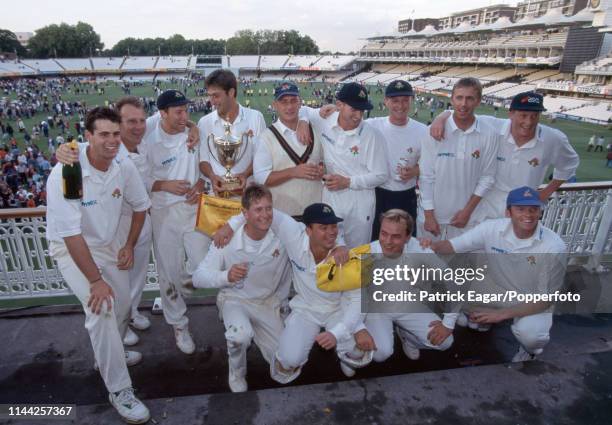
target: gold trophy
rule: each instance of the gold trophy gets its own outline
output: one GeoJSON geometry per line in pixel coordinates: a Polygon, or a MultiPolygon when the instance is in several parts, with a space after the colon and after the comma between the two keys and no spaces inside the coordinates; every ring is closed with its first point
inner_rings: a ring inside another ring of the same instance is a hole
{"type": "Polygon", "coordinates": [[[222,178],[221,190],[218,191],[220,197],[227,198],[241,194],[240,185],[241,187],[240,179],[231,174],[231,168],[242,159],[247,150],[250,134],[244,133],[239,137],[233,136],[231,130],[231,124],[228,121],[224,126],[225,129],[223,137],[217,137],[211,132],[207,138],[207,146],[212,157],[222,166],[226,169],[226,173],[222,178]],[[216,157],[211,148],[211,139],[217,153],[216,157]]]}

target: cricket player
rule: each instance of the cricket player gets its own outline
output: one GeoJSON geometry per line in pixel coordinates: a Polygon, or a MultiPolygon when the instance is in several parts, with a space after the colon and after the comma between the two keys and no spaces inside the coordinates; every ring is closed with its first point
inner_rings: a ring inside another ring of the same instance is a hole
{"type": "Polygon", "coordinates": [[[418,235],[444,239],[458,235],[477,224],[475,212],[483,196],[493,187],[496,168],[496,157],[498,150],[498,136],[494,129],[473,114],[481,99],[482,88],[478,80],[471,78],[462,78],[456,82],[453,88],[451,100],[454,110],[452,118],[447,121],[445,131],[446,137],[442,143],[428,137],[422,142],[420,168],[420,206],[423,212],[418,214],[418,235]]]}
{"type": "Polygon", "coordinates": [[[240,147],[240,160],[235,163],[231,169],[232,174],[240,180],[241,184],[240,190],[244,190],[249,179],[253,172],[254,141],[266,128],[265,121],[260,111],[243,107],[237,102],[238,84],[236,77],[232,72],[226,69],[221,69],[214,71],[206,77],[205,83],[210,100],[215,109],[212,113],[204,116],[199,120],[198,125],[200,136],[205,143],[200,143],[200,162],[199,166],[202,173],[210,182],[215,193],[220,193],[222,178],[227,170],[214,158],[217,154],[213,143],[207,140],[210,134],[220,138],[224,137],[226,124],[230,124],[232,136],[239,138],[244,134],[249,135],[250,141],[247,146],[240,147]]]}
{"type": "Polygon", "coordinates": [[[127,366],[138,363],[143,357],[139,352],[124,351],[122,340],[127,328],[131,306],[129,276],[128,269],[134,264],[134,249],[144,222],[146,213],[151,204],[144,186],[132,161],[116,159],[120,146],[120,116],[113,110],[106,108],[95,108],[88,113],[85,124],[88,147],[80,151],[79,160],[82,169],[83,197],[81,201],[71,201],[64,199],[62,191],[62,163],[55,166],[48,179],[47,238],[50,244],[50,253],[57,262],[59,270],[70,288],[82,304],[85,314],[85,326],[90,336],[96,362],[109,394],[109,401],[127,423],[146,423],[150,417],[149,411],[143,403],[135,397],[127,366]],[[122,244],[117,235],[124,201],[128,204],[133,212],[127,236],[122,244]]]}
{"type": "MultiPolygon", "coordinates": [[[[338,224],[342,221],[328,204],[318,203],[309,206],[304,210],[301,224],[280,210],[274,210],[271,228],[285,247],[292,266],[294,287],[296,294],[290,301],[291,313],[285,322],[285,328],[280,336],[279,347],[271,361],[271,377],[278,382],[285,384],[294,380],[299,376],[314,342],[327,350],[336,349],[342,364],[346,362],[355,367],[366,366],[371,360],[374,342],[364,328],[360,302],[360,289],[340,292],[324,292],[317,288],[316,281],[316,265],[325,261],[332,254],[338,264],[344,264],[348,259],[348,252],[343,245],[336,245],[339,232],[338,224]]],[[[238,228],[244,220],[241,216],[235,216],[215,235],[215,239],[224,240],[231,234],[231,229],[238,228]]]]}
{"type": "Polygon", "coordinates": [[[375,210],[375,197],[374,188],[385,183],[388,178],[388,169],[384,138],[377,129],[363,123],[364,111],[372,109],[366,89],[357,83],[347,83],[338,92],[336,105],[339,111],[326,118],[321,118],[317,110],[303,106],[299,116],[308,120],[320,136],[323,148],[323,154],[326,173],[323,177],[324,185],[322,196],[323,202],[329,204],[344,220],[345,239],[348,247],[352,248],[370,242],[375,210]]]}
{"type": "MultiPolygon", "coordinates": [[[[542,94],[531,91],[517,94],[510,103],[509,119],[501,119],[484,115],[477,117],[497,129],[501,137],[496,158],[497,165],[494,186],[485,195],[482,202],[484,207],[483,218],[503,218],[505,214],[505,201],[510,189],[522,186],[537,187],[543,183],[550,167],[554,166],[553,179],[540,192],[540,199],[544,202],[567,180],[574,176],[579,165],[579,157],[565,134],[558,130],[538,123],[544,109],[542,94]]],[[[451,113],[443,112],[432,124],[432,136],[441,141],[444,136],[444,121],[451,113]]]]}
{"type": "Polygon", "coordinates": [[[217,304],[225,327],[229,362],[229,387],[234,392],[243,392],[247,390],[246,374],[246,360],[247,350],[253,339],[265,358],[270,363],[278,346],[278,338],[284,328],[280,313],[280,307],[283,301],[287,299],[291,282],[291,270],[286,251],[279,239],[270,229],[272,221],[272,195],[268,189],[260,185],[251,185],[244,192],[242,202],[245,224],[239,227],[228,245],[220,249],[211,246],[207,255],[193,275],[193,286],[207,288],[220,288],[217,298],[217,304]]]}
{"type": "Polygon", "coordinates": [[[151,218],[153,233],[153,244],[158,267],[160,291],[164,316],[167,323],[173,326],[177,346],[184,354],[192,354],[195,350],[195,345],[188,327],[187,309],[183,296],[183,288],[191,285],[191,275],[205,256],[211,239],[195,230],[198,199],[204,188],[204,181],[200,178],[198,150],[187,146],[187,135],[186,124],[188,116],[187,105],[190,101],[178,90],[166,90],[156,99],[161,118],[153,131],[146,134],[143,141],[147,150],[147,159],[149,167],[149,176],[147,180],[151,182],[151,218]]]}
{"type": "MultiPolygon", "coordinates": [[[[562,239],[553,231],[545,227],[539,222],[542,206],[539,192],[533,188],[524,186],[511,190],[506,198],[507,218],[487,220],[460,236],[444,241],[435,242],[430,246],[436,253],[445,254],[483,251],[488,254],[488,275],[492,278],[490,288],[498,288],[502,291],[514,290],[520,293],[550,293],[563,284],[567,260],[567,248],[562,239]]],[[[511,331],[519,343],[519,350],[513,358],[515,362],[533,359],[542,352],[550,338],[550,329],[552,325],[552,303],[539,301],[535,303],[511,302],[492,304],[488,307],[474,307],[468,316],[469,321],[476,324],[489,325],[512,319],[511,331]]]]}
{"type": "Polygon", "coordinates": [[[260,134],[254,158],[254,178],[257,183],[267,185],[272,193],[274,201],[274,207],[292,216],[300,216],[305,207],[313,203],[321,202],[322,196],[322,188],[321,179],[323,175],[322,156],[322,148],[318,133],[312,132],[313,142],[305,145],[298,140],[297,133],[299,122],[299,110],[302,103],[298,87],[290,82],[284,82],[275,89],[273,106],[278,115],[278,120],[260,134]]]}

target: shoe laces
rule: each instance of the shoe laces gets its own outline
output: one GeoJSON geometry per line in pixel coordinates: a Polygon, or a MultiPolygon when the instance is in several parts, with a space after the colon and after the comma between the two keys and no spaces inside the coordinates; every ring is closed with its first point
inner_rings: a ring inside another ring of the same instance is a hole
{"type": "Polygon", "coordinates": [[[134,394],[133,388],[127,388],[117,393],[115,393],[117,402],[126,407],[131,409],[135,403],[137,405],[137,400],[134,394]]]}

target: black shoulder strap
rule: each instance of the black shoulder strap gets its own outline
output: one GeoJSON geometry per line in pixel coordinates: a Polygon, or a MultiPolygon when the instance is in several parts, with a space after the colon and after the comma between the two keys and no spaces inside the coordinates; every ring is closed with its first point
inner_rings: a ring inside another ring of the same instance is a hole
{"type": "Polygon", "coordinates": [[[273,124],[268,127],[273,134],[274,134],[280,145],[287,154],[292,161],[297,165],[302,164],[307,162],[313,150],[314,144],[315,143],[313,131],[311,126],[309,123],[309,129],[312,141],[307,147],[303,154],[299,157],[297,154],[278,131],[273,124]]]}

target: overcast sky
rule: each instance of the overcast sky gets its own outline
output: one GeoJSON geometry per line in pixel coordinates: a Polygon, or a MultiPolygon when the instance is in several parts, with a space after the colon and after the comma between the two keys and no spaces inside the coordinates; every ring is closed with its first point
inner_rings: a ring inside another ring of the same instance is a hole
{"type": "Polygon", "coordinates": [[[123,38],[167,37],[177,33],[189,38],[228,38],[241,29],[294,29],[311,36],[322,50],[342,51],[346,52],[359,49],[364,42],[359,39],[379,33],[386,33],[397,30],[397,20],[411,17],[413,9],[415,18],[431,17],[437,18],[462,10],[502,3],[516,4],[516,1],[465,0],[461,3],[453,0],[385,0],[363,1],[335,0],[322,1],[318,0],[165,0],[105,0],[92,2],[80,0],[20,0],[6,4],[11,0],[1,0],[0,27],[16,32],[31,32],[50,24],[64,22],[75,25],[79,20],[91,24],[108,49],[123,38]]]}

